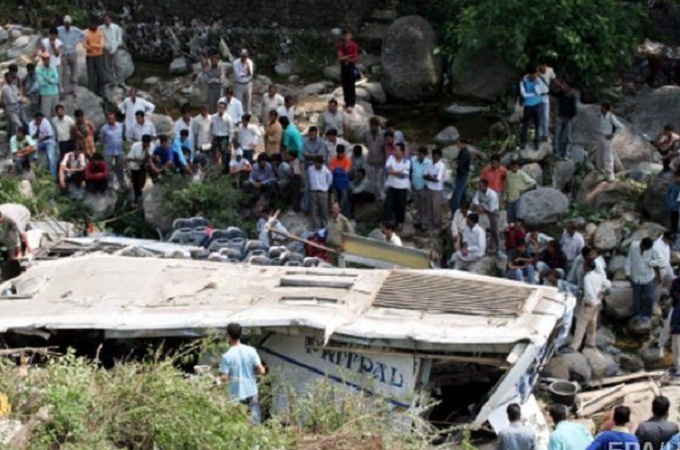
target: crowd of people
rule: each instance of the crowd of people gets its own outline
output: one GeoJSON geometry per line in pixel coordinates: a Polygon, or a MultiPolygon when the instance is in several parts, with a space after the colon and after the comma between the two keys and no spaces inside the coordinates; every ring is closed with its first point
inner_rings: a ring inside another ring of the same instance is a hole
{"type": "MultiPolygon", "coordinates": [[[[680,434],[678,424],[669,420],[669,416],[671,403],[667,397],[660,395],[654,398],[651,405],[652,416],[647,420],[640,423],[635,430],[630,428],[631,410],[627,405],[619,405],[613,408],[610,415],[600,427],[600,431],[594,438],[589,430],[581,423],[568,420],[568,408],[561,404],[552,404],[548,411],[554,427],[549,440],[548,450],[678,450],[680,446],[680,434]]],[[[512,403],[506,409],[509,424],[498,433],[498,450],[533,450],[538,449],[536,431],[523,421],[520,404],[512,403]]]]}

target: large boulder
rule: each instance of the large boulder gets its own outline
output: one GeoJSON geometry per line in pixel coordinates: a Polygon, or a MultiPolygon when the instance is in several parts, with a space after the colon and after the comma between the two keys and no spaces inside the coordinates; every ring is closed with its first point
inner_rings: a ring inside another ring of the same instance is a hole
{"type": "Polygon", "coordinates": [[[360,142],[361,137],[368,128],[368,122],[371,116],[373,116],[373,110],[370,104],[363,102],[357,102],[351,113],[345,113],[345,128],[347,135],[345,138],[350,142],[360,142]]]}
{"type": "Polygon", "coordinates": [[[505,61],[493,50],[483,49],[473,58],[463,60],[459,59],[455,60],[452,67],[453,78],[452,83],[452,93],[458,96],[487,100],[494,100],[505,93],[509,86],[515,86],[514,82],[518,80],[516,71],[512,62],[505,61]]]}
{"type": "Polygon", "coordinates": [[[539,163],[530,163],[522,166],[522,170],[528,174],[531,178],[535,180],[538,186],[541,186],[543,183],[543,171],[539,163]]]}
{"type": "Polygon", "coordinates": [[[437,134],[434,139],[438,144],[444,145],[448,145],[456,143],[460,138],[460,134],[458,130],[455,126],[451,125],[446,127],[437,134]]]}
{"type": "MultiPolygon", "coordinates": [[[[630,169],[640,162],[648,162],[652,161],[652,153],[649,144],[638,132],[634,131],[632,125],[619,117],[624,129],[616,136],[612,143],[615,153],[625,170],[630,169]]],[[[599,122],[601,113],[599,105],[587,105],[579,104],[574,126],[575,131],[574,136],[575,144],[581,145],[587,149],[593,154],[598,150],[599,130],[599,122]]]]}
{"type": "Polygon", "coordinates": [[[84,111],[85,117],[93,123],[97,129],[104,124],[106,120],[103,109],[103,99],[82,86],[76,86],[76,99],[72,96],[67,96],[62,103],[65,106],[67,113],[73,117],[75,110],[80,109],[84,111]]]}
{"type": "Polygon", "coordinates": [[[544,376],[561,379],[574,380],[581,382],[589,382],[592,378],[592,370],[585,355],[581,353],[569,353],[571,354],[558,355],[552,358],[544,368],[544,376]]]}
{"type": "Polygon", "coordinates": [[[631,118],[633,125],[639,130],[651,136],[654,136],[661,131],[666,124],[674,124],[680,115],[680,87],[668,85],[659,88],[648,94],[637,97],[634,107],[634,111],[631,118]]]}
{"type": "Polygon", "coordinates": [[[561,191],[570,184],[573,179],[576,171],[576,163],[572,160],[566,160],[564,161],[557,161],[553,168],[553,188],[561,191]]]}
{"type": "Polygon", "coordinates": [[[604,251],[610,251],[617,248],[623,236],[623,230],[621,222],[617,220],[609,220],[600,223],[594,235],[593,244],[596,249],[604,251]]]}
{"type": "Polygon", "coordinates": [[[388,94],[398,99],[408,101],[419,101],[428,99],[438,92],[441,79],[441,65],[440,58],[434,52],[437,42],[437,38],[433,28],[427,20],[419,16],[407,16],[400,18],[390,25],[383,40],[382,51],[382,66],[384,73],[383,86],[388,94]]]}
{"type": "Polygon", "coordinates": [[[625,272],[626,256],[622,255],[615,255],[609,259],[607,267],[607,273],[611,281],[612,280],[617,280],[617,281],[625,279],[625,272]]]}
{"type": "Polygon", "coordinates": [[[174,58],[172,62],[170,63],[169,68],[169,73],[177,75],[182,75],[190,72],[190,67],[189,63],[185,56],[179,56],[181,57],[174,58]]]}
{"type": "Polygon", "coordinates": [[[670,213],[666,205],[666,193],[673,180],[672,174],[666,173],[662,173],[653,178],[643,195],[642,208],[649,218],[659,223],[666,224],[670,223],[670,213]]]}
{"type": "Polygon", "coordinates": [[[117,195],[113,190],[109,189],[104,193],[95,193],[87,192],[83,200],[83,205],[89,209],[92,215],[95,220],[102,220],[107,219],[113,216],[115,212],[115,209],[118,199],[117,195]]]}
{"type": "Polygon", "coordinates": [[[633,315],[633,301],[632,288],[629,282],[622,281],[614,281],[604,302],[604,307],[603,312],[608,317],[617,320],[623,320],[631,318],[633,315]]]}
{"type": "Polygon", "coordinates": [[[528,162],[540,162],[544,160],[548,155],[552,153],[552,145],[548,142],[544,142],[539,145],[538,149],[534,148],[533,144],[529,144],[519,151],[519,159],[528,162]]]}
{"type": "Polygon", "coordinates": [[[576,201],[577,205],[599,210],[610,208],[625,202],[634,202],[637,198],[638,194],[635,189],[631,184],[617,180],[613,182],[606,182],[604,176],[594,171],[587,174],[583,180],[577,195],[576,201]]]}
{"type": "Polygon", "coordinates": [[[600,379],[604,377],[614,376],[620,374],[620,370],[619,366],[611,355],[602,352],[596,348],[584,348],[582,352],[592,370],[592,379],[600,379]]]}
{"type": "Polygon", "coordinates": [[[365,82],[362,86],[370,95],[371,101],[377,103],[381,104],[386,102],[387,98],[385,90],[380,82],[365,82]]]}
{"type": "Polygon", "coordinates": [[[154,228],[163,232],[171,231],[173,221],[174,219],[167,214],[164,207],[164,197],[161,185],[156,184],[149,189],[145,190],[143,196],[143,205],[145,221],[154,228]]]}
{"type": "Polygon", "coordinates": [[[150,115],[150,119],[154,126],[156,130],[156,134],[159,136],[164,135],[174,138],[174,122],[171,117],[166,115],[154,113],[150,115]]]}
{"type": "Polygon", "coordinates": [[[122,84],[134,74],[135,70],[134,62],[130,53],[126,50],[122,48],[119,48],[114,55],[114,64],[116,68],[117,78],[116,83],[122,84]]]}
{"type": "Polygon", "coordinates": [[[519,217],[523,219],[528,226],[552,224],[560,220],[569,207],[569,199],[562,193],[552,188],[543,187],[528,192],[522,195],[519,210],[519,217]]]}

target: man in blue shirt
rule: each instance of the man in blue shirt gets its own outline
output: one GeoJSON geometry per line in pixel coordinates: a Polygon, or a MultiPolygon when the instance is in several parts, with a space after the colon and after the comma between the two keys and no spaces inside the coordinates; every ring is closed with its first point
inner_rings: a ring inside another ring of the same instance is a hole
{"type": "Polygon", "coordinates": [[[536,450],[537,444],[535,431],[529,426],[522,424],[521,417],[521,409],[518,403],[511,403],[506,410],[509,424],[498,432],[498,450],[536,450]]]}
{"type": "Polygon", "coordinates": [[[554,431],[550,437],[548,450],[583,450],[594,440],[591,434],[582,424],[567,421],[567,409],[564,405],[558,404],[550,405],[549,412],[554,424],[554,431]]]}
{"type": "Polygon", "coordinates": [[[289,152],[296,152],[299,158],[303,159],[304,142],[301,134],[296,125],[290,122],[288,117],[280,117],[279,121],[284,132],[282,143],[283,147],[289,152]]]}
{"type": "Polygon", "coordinates": [[[151,158],[148,164],[148,171],[154,183],[158,182],[160,176],[164,175],[169,172],[174,168],[174,152],[168,137],[164,135],[159,137],[159,145],[154,150],[151,158]]]}
{"type": "Polygon", "coordinates": [[[252,347],[241,343],[242,327],[236,323],[230,323],[227,327],[227,332],[230,349],[221,357],[220,368],[220,378],[223,383],[229,383],[229,391],[232,398],[249,407],[250,413],[250,419],[253,424],[261,424],[261,415],[259,403],[256,376],[265,374],[265,369],[256,350],[252,347]]]}
{"type": "Polygon", "coordinates": [[[614,428],[609,431],[604,431],[600,433],[586,450],[610,450],[614,449],[637,450],[641,450],[637,437],[629,432],[626,426],[630,421],[630,408],[624,405],[619,405],[614,410],[614,428]]]}
{"type": "Polygon", "coordinates": [[[521,97],[524,103],[523,120],[519,141],[519,146],[521,150],[526,146],[527,140],[527,136],[530,123],[534,123],[535,129],[534,143],[536,149],[538,149],[540,118],[540,107],[542,99],[541,94],[541,86],[538,77],[538,71],[536,67],[531,67],[528,74],[524,76],[520,84],[521,97]]]}
{"type": "Polygon", "coordinates": [[[120,187],[123,191],[127,189],[124,173],[124,157],[123,152],[124,140],[123,125],[117,122],[115,113],[109,113],[107,116],[107,123],[102,126],[100,134],[100,138],[103,143],[105,159],[111,175],[114,170],[120,187]]]}
{"type": "Polygon", "coordinates": [[[414,227],[418,229],[426,230],[431,224],[427,223],[425,212],[427,203],[427,194],[426,183],[424,176],[430,169],[432,165],[432,161],[427,157],[428,151],[425,146],[419,147],[415,156],[411,157],[411,178],[413,201],[416,208],[414,227]]]}

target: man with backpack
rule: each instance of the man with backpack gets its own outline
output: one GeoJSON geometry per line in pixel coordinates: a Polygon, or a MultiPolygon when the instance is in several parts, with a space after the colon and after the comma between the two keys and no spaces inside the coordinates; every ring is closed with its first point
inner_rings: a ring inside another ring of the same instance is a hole
{"type": "Polygon", "coordinates": [[[596,165],[597,169],[603,172],[608,182],[612,182],[615,180],[614,173],[614,151],[612,143],[614,137],[622,131],[623,127],[617,117],[613,114],[611,102],[603,102],[601,106],[601,113],[599,117],[599,141],[598,156],[596,159],[596,165]]]}

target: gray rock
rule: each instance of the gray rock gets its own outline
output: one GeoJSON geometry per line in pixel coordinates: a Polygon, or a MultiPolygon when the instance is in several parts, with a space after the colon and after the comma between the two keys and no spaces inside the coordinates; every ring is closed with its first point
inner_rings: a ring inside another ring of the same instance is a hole
{"type": "Polygon", "coordinates": [[[369,92],[372,101],[379,104],[384,104],[387,100],[387,96],[385,90],[380,82],[367,82],[361,85],[365,90],[369,92]]]}
{"type": "Polygon", "coordinates": [[[531,163],[522,166],[521,169],[528,174],[531,178],[535,180],[538,186],[541,186],[543,183],[543,171],[541,167],[538,163],[531,163]]]}
{"type": "Polygon", "coordinates": [[[551,224],[560,220],[569,207],[569,199],[562,193],[552,188],[543,187],[528,192],[522,195],[518,215],[530,226],[551,224]]]}
{"type": "Polygon", "coordinates": [[[160,78],[155,76],[151,76],[153,77],[148,77],[143,80],[143,84],[147,86],[155,86],[160,83],[160,78]]]}
{"type": "Polygon", "coordinates": [[[653,221],[667,225],[670,221],[670,213],[665,203],[665,194],[673,181],[673,176],[669,173],[662,173],[653,178],[643,195],[642,207],[644,211],[649,217],[653,221]]]}
{"type": "Polygon", "coordinates": [[[22,30],[19,28],[14,27],[9,30],[9,35],[11,39],[18,39],[21,35],[22,37],[22,30]]]}
{"type": "Polygon", "coordinates": [[[294,70],[292,63],[285,61],[284,62],[280,62],[275,65],[274,70],[276,74],[283,76],[287,76],[293,74],[294,70]]]}
{"type": "Polygon", "coordinates": [[[149,117],[155,128],[158,136],[165,135],[171,138],[174,138],[174,122],[171,117],[166,115],[153,113],[149,117]]]}
{"type": "Polygon", "coordinates": [[[361,86],[357,86],[355,91],[356,97],[359,100],[369,103],[371,100],[371,94],[361,86]]]}
{"type": "Polygon", "coordinates": [[[349,142],[359,142],[363,134],[368,128],[368,122],[373,113],[373,111],[370,105],[363,102],[357,102],[351,113],[345,113],[345,128],[349,142]]]}
{"type": "Polygon", "coordinates": [[[332,83],[325,81],[321,81],[315,83],[309,84],[303,87],[303,94],[310,96],[314,96],[322,94],[327,92],[332,85],[332,83]]]}
{"type": "Polygon", "coordinates": [[[312,230],[313,228],[309,219],[303,215],[290,211],[282,215],[281,215],[279,219],[284,227],[292,234],[297,236],[301,236],[308,230],[312,230]]]}
{"type": "Polygon", "coordinates": [[[468,270],[472,273],[489,276],[497,276],[500,274],[499,265],[499,261],[496,257],[485,256],[471,266],[468,270]]]}
{"type": "Polygon", "coordinates": [[[11,44],[14,49],[21,49],[28,46],[30,44],[31,40],[30,36],[21,35],[11,44]]]}
{"type": "Polygon", "coordinates": [[[369,233],[367,237],[370,239],[379,240],[377,241],[385,242],[385,237],[382,232],[381,229],[377,228],[375,229],[374,229],[369,233]]]}
{"type": "Polygon", "coordinates": [[[26,179],[19,181],[19,192],[24,200],[29,200],[29,201],[34,199],[34,193],[31,182],[27,179],[26,179]]]}
{"type": "Polygon", "coordinates": [[[76,86],[76,92],[77,98],[74,100],[73,96],[67,96],[62,103],[65,106],[67,113],[73,117],[75,110],[80,109],[84,111],[85,117],[93,123],[97,129],[105,123],[105,117],[103,109],[103,100],[98,96],[82,86],[76,86]]]}
{"type": "Polygon", "coordinates": [[[594,235],[593,244],[596,249],[606,251],[612,250],[618,247],[623,235],[622,225],[620,221],[616,220],[611,220],[600,223],[594,235]]]}
{"type": "MultiPolygon", "coordinates": [[[[457,145],[450,145],[442,148],[442,159],[450,162],[456,160],[459,152],[459,149],[457,145]]],[[[473,157],[484,157],[485,153],[475,147],[468,145],[468,149],[473,157]]]]}
{"type": "Polygon", "coordinates": [[[661,172],[663,168],[662,164],[647,162],[642,162],[637,164],[628,171],[627,177],[633,180],[646,183],[661,172]]]}
{"type": "Polygon", "coordinates": [[[96,220],[102,220],[110,218],[114,215],[118,198],[116,194],[113,190],[108,190],[104,193],[93,193],[87,192],[83,200],[83,205],[89,209],[96,220]]]}
{"type": "Polygon", "coordinates": [[[626,256],[622,255],[615,255],[609,259],[607,267],[607,272],[610,279],[615,280],[622,280],[625,276],[625,270],[626,256]]]}
{"type": "Polygon", "coordinates": [[[639,350],[639,355],[643,362],[645,370],[650,370],[663,369],[665,365],[664,359],[660,349],[654,347],[646,346],[639,350]]]}
{"type": "Polygon", "coordinates": [[[444,145],[448,145],[456,143],[460,138],[460,134],[458,130],[455,126],[448,126],[442,130],[435,136],[434,140],[439,144],[444,145]]]}
{"type": "Polygon", "coordinates": [[[300,76],[296,74],[293,74],[288,76],[287,80],[289,84],[296,84],[300,83],[300,76]]]}
{"type": "Polygon", "coordinates": [[[630,246],[634,242],[639,241],[645,238],[649,237],[655,239],[662,235],[666,228],[656,223],[652,222],[645,222],[640,225],[634,232],[621,243],[619,250],[623,252],[627,252],[630,246]]]}
{"type": "Polygon", "coordinates": [[[623,281],[613,281],[609,293],[605,299],[603,312],[608,317],[617,320],[625,320],[631,318],[633,315],[633,300],[632,289],[630,283],[623,281]]]}
{"type": "Polygon", "coordinates": [[[444,108],[443,112],[448,115],[455,116],[460,116],[475,115],[490,112],[490,107],[486,106],[465,105],[454,103],[444,108]]]}
{"type": "Polygon", "coordinates": [[[544,376],[562,379],[575,380],[581,382],[586,382],[592,380],[592,370],[585,355],[581,353],[570,353],[572,354],[558,355],[552,358],[544,368],[544,376]]]}
{"type": "Polygon", "coordinates": [[[572,160],[567,160],[563,161],[557,161],[553,168],[553,188],[561,191],[571,183],[574,178],[576,170],[576,163],[572,160]]]}
{"type": "Polygon", "coordinates": [[[509,86],[516,82],[517,74],[513,61],[504,61],[497,51],[482,48],[475,57],[464,60],[457,58],[454,62],[452,69],[452,92],[457,96],[487,100],[494,100],[506,92],[509,86]]]}
{"type": "Polygon", "coordinates": [[[642,337],[647,336],[651,333],[652,329],[652,322],[650,319],[637,317],[633,317],[627,323],[626,327],[628,334],[634,337],[642,337]]]}
{"type": "Polygon", "coordinates": [[[640,356],[628,353],[621,352],[616,358],[622,370],[633,373],[644,370],[644,362],[640,356]]]}
{"type": "Polygon", "coordinates": [[[573,160],[575,164],[582,164],[587,161],[589,156],[587,150],[583,146],[579,145],[573,145],[571,153],[571,160],[573,160]]]}
{"type": "Polygon", "coordinates": [[[618,180],[610,183],[606,182],[604,176],[594,171],[587,174],[581,183],[576,200],[577,205],[587,207],[596,210],[603,210],[628,202],[634,202],[638,195],[634,188],[629,184],[618,180]]]}
{"type": "Polygon", "coordinates": [[[612,356],[602,352],[595,348],[584,348],[582,353],[586,358],[592,370],[592,379],[599,379],[605,377],[614,376],[620,374],[620,368],[612,356]]]}
{"type": "Polygon", "coordinates": [[[533,145],[529,144],[523,149],[520,150],[519,155],[520,159],[525,161],[532,162],[540,162],[544,160],[548,155],[552,153],[552,145],[548,142],[540,143],[539,148],[535,149],[533,145]]]}
{"type": "Polygon", "coordinates": [[[170,63],[169,70],[171,74],[180,75],[188,73],[190,71],[190,67],[187,60],[185,56],[174,58],[172,62],[170,63]]]}
{"type": "Polygon", "coordinates": [[[490,126],[489,131],[489,138],[492,140],[498,140],[498,141],[507,139],[510,135],[511,131],[509,125],[503,121],[499,121],[490,126]]]}
{"type": "Polygon", "coordinates": [[[157,184],[146,190],[143,195],[143,205],[145,221],[155,229],[165,233],[171,230],[174,218],[169,216],[166,212],[164,206],[165,201],[161,185],[157,184]]]}
{"type": "Polygon", "coordinates": [[[382,66],[384,74],[383,85],[387,93],[398,99],[408,101],[419,101],[428,99],[438,92],[441,79],[441,61],[434,51],[437,44],[437,37],[430,23],[425,19],[419,16],[406,16],[400,18],[390,25],[383,40],[382,49],[382,66]]]}
{"type": "Polygon", "coordinates": [[[0,44],[4,44],[9,38],[9,33],[6,29],[2,28],[0,28],[0,44]]]}
{"type": "Polygon", "coordinates": [[[668,85],[669,86],[663,86],[645,95],[641,95],[635,99],[634,110],[632,117],[632,122],[634,126],[642,132],[646,133],[651,136],[654,136],[661,131],[666,124],[675,122],[680,112],[680,87],[668,85]]]}
{"type": "Polygon", "coordinates": [[[117,78],[116,82],[122,84],[128,79],[134,75],[135,69],[134,63],[131,54],[126,50],[122,48],[119,48],[114,55],[114,64],[117,70],[117,78]]]}
{"type": "Polygon", "coordinates": [[[337,83],[341,82],[341,69],[338,63],[334,65],[324,67],[323,73],[324,77],[328,80],[337,83]]]}
{"type": "Polygon", "coordinates": [[[614,333],[608,328],[603,326],[598,328],[596,336],[596,345],[598,349],[604,350],[616,344],[616,338],[614,333]]]}

